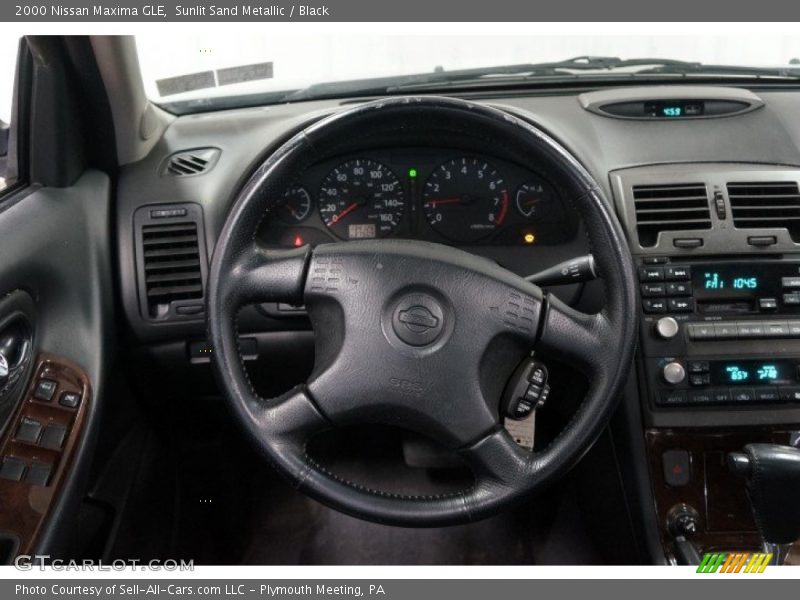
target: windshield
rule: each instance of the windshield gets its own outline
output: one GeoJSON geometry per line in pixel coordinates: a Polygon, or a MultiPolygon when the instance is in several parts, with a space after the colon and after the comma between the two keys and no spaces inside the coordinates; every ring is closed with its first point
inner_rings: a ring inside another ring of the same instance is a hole
{"type": "Polygon", "coordinates": [[[621,76],[706,74],[756,77],[763,76],[800,78],[800,36],[762,35],[659,36],[589,35],[528,36],[338,35],[333,34],[255,35],[223,33],[173,36],[145,35],[136,37],[139,59],[147,94],[154,102],[174,105],[189,100],[244,97],[260,93],[263,103],[320,97],[337,93],[342,96],[379,91],[423,83],[431,90],[441,84],[497,77],[524,77],[527,84],[536,85],[538,79],[621,76]],[[602,57],[596,64],[591,58],[564,64],[575,57],[602,57]],[[350,85],[329,85],[319,90],[313,86],[350,81],[350,85]],[[493,68],[514,65],[511,71],[493,68]],[[725,70],[724,65],[748,69],[725,70]]]}

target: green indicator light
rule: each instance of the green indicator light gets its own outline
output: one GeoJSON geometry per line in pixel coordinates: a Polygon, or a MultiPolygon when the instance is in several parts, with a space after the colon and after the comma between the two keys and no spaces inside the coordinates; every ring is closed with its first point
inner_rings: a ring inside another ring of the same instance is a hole
{"type": "Polygon", "coordinates": [[[412,168],[408,170],[408,176],[411,178],[416,178],[417,176],[417,170],[412,168]]]}

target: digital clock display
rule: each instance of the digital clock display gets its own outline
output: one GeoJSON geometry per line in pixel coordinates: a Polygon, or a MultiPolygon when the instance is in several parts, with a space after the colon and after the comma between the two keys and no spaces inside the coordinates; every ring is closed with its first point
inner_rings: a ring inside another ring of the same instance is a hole
{"type": "Polygon", "coordinates": [[[725,274],[719,271],[713,271],[709,270],[703,272],[703,289],[708,290],[721,290],[725,289],[742,290],[757,290],[759,286],[759,281],[758,277],[750,274],[729,273],[725,274]]]}

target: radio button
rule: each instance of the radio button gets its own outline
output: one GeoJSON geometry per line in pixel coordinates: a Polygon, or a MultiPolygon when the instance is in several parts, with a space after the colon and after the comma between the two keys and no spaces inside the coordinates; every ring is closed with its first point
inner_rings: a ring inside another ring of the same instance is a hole
{"type": "Polygon", "coordinates": [[[664,299],[646,299],[642,301],[643,309],[645,313],[653,314],[654,313],[664,313],[667,311],[666,300],[664,299]]]}
{"type": "Polygon", "coordinates": [[[710,378],[710,374],[707,373],[703,374],[690,374],[689,379],[690,385],[695,386],[705,386],[710,385],[711,382],[710,378]]]}
{"type": "Polygon", "coordinates": [[[710,369],[710,365],[708,361],[688,361],[687,366],[689,373],[708,373],[710,369]]]}
{"type": "Polygon", "coordinates": [[[670,317],[662,317],[657,322],[655,326],[655,331],[657,335],[663,339],[670,339],[676,336],[680,330],[680,326],[674,318],[670,317]]]}
{"type": "Polygon", "coordinates": [[[688,392],[688,399],[690,404],[712,404],[714,401],[714,394],[709,390],[692,390],[688,392]]]}
{"type": "Polygon", "coordinates": [[[687,282],[671,282],[666,285],[666,294],[670,296],[691,296],[692,292],[691,283],[687,282]]]}
{"type": "Polygon", "coordinates": [[[785,387],[780,387],[779,389],[780,397],[781,401],[794,402],[800,401],[800,387],[796,386],[787,386],[785,387]]]}
{"type": "Polygon", "coordinates": [[[738,326],[734,321],[729,323],[714,323],[715,339],[736,339],[738,336],[738,326]]]}
{"type": "Polygon", "coordinates": [[[736,322],[739,339],[740,338],[760,338],[765,336],[764,329],[762,323],[744,321],[736,322]]]}
{"type": "Polygon", "coordinates": [[[800,288],[800,277],[794,276],[789,277],[782,277],[781,282],[782,280],[782,287],[787,288],[800,288]]]}
{"type": "Polygon", "coordinates": [[[731,389],[731,393],[732,401],[736,403],[747,403],[751,402],[755,400],[755,391],[751,388],[735,388],[731,389]]]}
{"type": "Polygon", "coordinates": [[[780,393],[778,387],[773,387],[771,388],[756,388],[755,392],[756,394],[756,400],[760,402],[780,402],[780,393]]]}
{"type": "Polygon", "coordinates": [[[641,289],[641,295],[644,297],[655,297],[664,296],[666,292],[665,285],[662,283],[644,283],[640,285],[641,289]]]}
{"type": "Polygon", "coordinates": [[[783,294],[783,304],[790,306],[796,306],[800,305],[800,293],[796,292],[783,294]]]}
{"type": "Polygon", "coordinates": [[[668,301],[669,312],[692,312],[693,308],[693,303],[691,299],[677,298],[669,298],[668,301]]]}
{"type": "Polygon", "coordinates": [[[667,256],[652,256],[643,258],[643,263],[651,265],[652,264],[664,264],[668,262],[667,256]]]}
{"type": "Polygon", "coordinates": [[[639,272],[639,277],[640,281],[660,281],[664,279],[664,267],[640,267],[639,272]]]}
{"type": "Polygon", "coordinates": [[[693,340],[709,340],[715,338],[715,332],[712,324],[694,323],[690,323],[688,326],[689,337],[693,340]]]}
{"type": "Polygon", "coordinates": [[[770,337],[788,337],[788,326],[786,321],[776,321],[774,322],[768,322],[764,323],[764,328],[765,336],[770,337]]]}
{"type": "Polygon", "coordinates": [[[762,310],[773,310],[777,309],[777,302],[775,298],[760,298],[759,301],[759,308],[762,310]]]}
{"type": "Polygon", "coordinates": [[[788,333],[790,337],[800,337],[800,321],[787,321],[788,333]]]}
{"type": "MultiPolygon", "coordinates": [[[[664,277],[668,280],[691,280],[691,267],[687,266],[667,266],[664,270],[664,277]]],[[[800,287],[799,283],[798,287],[800,287]]]]}

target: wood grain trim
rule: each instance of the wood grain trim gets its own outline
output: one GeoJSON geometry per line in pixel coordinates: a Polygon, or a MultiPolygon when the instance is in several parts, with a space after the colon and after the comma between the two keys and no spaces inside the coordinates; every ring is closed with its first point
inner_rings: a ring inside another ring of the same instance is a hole
{"type": "Polygon", "coordinates": [[[83,368],[62,357],[43,353],[38,356],[34,375],[17,410],[0,442],[0,459],[11,456],[21,459],[29,466],[33,462],[53,464],[48,484],[44,486],[33,485],[24,481],[16,481],[0,478],[0,531],[16,535],[20,542],[18,554],[28,554],[32,552],[40,532],[49,515],[54,499],[58,496],[71,469],[76,447],[81,437],[88,409],[92,400],[92,390],[90,381],[83,368]],[[25,417],[34,419],[45,425],[51,423],[64,425],[68,429],[61,449],[55,450],[13,439],[21,421],[25,417]],[[34,399],[34,392],[40,379],[49,379],[57,382],[57,389],[49,403],[34,399]],[[77,408],[69,408],[59,404],[59,399],[64,392],[81,393],[81,401],[77,408]]]}

